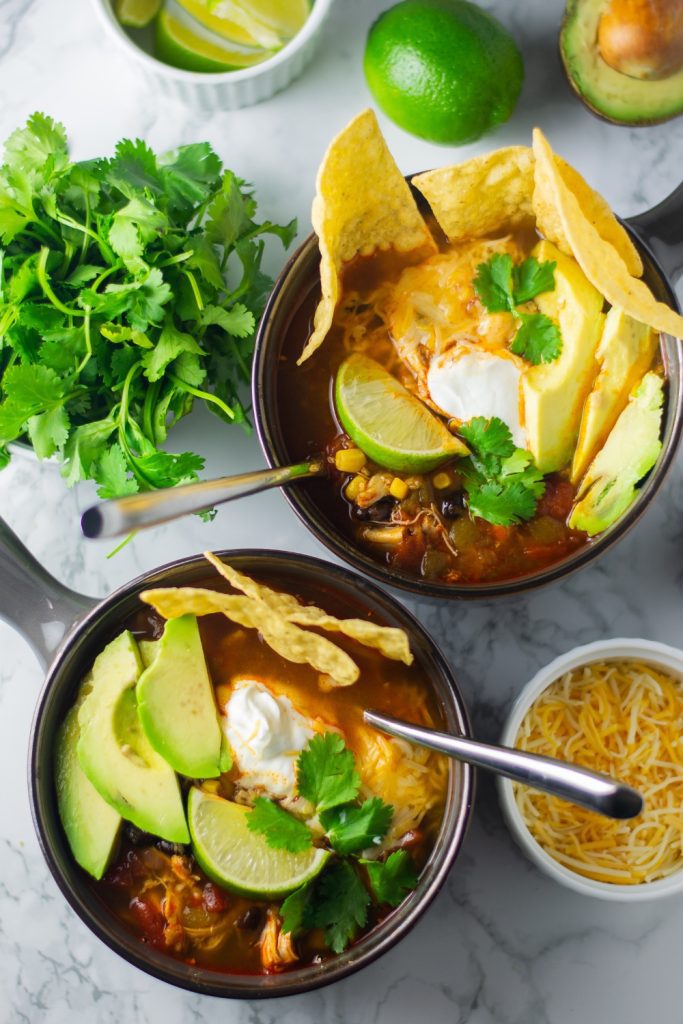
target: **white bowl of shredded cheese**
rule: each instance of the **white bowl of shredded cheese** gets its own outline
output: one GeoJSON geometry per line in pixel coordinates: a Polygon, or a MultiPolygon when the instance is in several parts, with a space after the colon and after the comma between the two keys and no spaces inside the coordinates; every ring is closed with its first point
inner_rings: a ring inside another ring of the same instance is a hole
{"type": "Polygon", "coordinates": [[[631,821],[614,821],[503,778],[497,779],[503,813],[514,839],[535,865],[560,883],[580,893],[608,900],[635,902],[683,893],[683,651],[658,642],[620,637],[574,648],[539,671],[520,693],[506,721],[501,743],[552,756],[608,773],[640,790],[645,802],[643,813],[631,821]]]}

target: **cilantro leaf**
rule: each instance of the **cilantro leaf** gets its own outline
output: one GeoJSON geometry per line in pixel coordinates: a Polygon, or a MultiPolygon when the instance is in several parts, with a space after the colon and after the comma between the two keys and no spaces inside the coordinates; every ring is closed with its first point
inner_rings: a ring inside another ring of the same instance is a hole
{"type": "Polygon", "coordinates": [[[485,308],[490,312],[512,312],[514,308],[513,287],[513,266],[512,257],[506,253],[495,253],[488,262],[482,263],[477,266],[477,273],[473,282],[475,291],[485,308]]]}
{"type": "Polygon", "coordinates": [[[335,953],[340,953],[346,948],[366,922],[370,896],[354,869],[348,861],[336,861],[322,873],[315,887],[315,898],[310,911],[312,926],[323,928],[326,942],[335,953]]]}
{"type": "Polygon", "coordinates": [[[5,372],[2,382],[6,397],[0,405],[0,442],[12,441],[19,436],[30,418],[54,409],[61,404],[64,396],[64,384],[55,371],[48,367],[39,365],[22,364],[12,366],[5,372]]]}
{"type": "Polygon", "coordinates": [[[155,346],[144,353],[142,357],[142,363],[145,368],[144,373],[148,380],[153,382],[159,380],[163,375],[168,365],[185,352],[195,354],[200,356],[204,355],[203,350],[192,336],[186,332],[179,331],[174,325],[171,320],[167,318],[155,346]]]}
{"type": "Polygon", "coordinates": [[[360,777],[356,771],[353,754],[347,749],[341,736],[336,733],[329,732],[322,735],[314,736],[299,756],[297,763],[298,777],[298,790],[300,795],[314,804],[318,813],[355,800],[360,787],[360,777]]]}
{"type": "Polygon", "coordinates": [[[142,139],[135,140],[122,140],[117,144],[114,157],[110,160],[101,162],[101,170],[107,181],[113,185],[130,199],[138,195],[161,194],[163,187],[155,155],[142,139]]]}
{"type": "Polygon", "coordinates": [[[532,490],[528,489],[522,481],[514,481],[506,483],[494,480],[481,482],[473,488],[471,479],[467,482],[468,506],[472,515],[477,516],[495,525],[508,526],[533,517],[538,500],[532,490]]]}
{"type": "Polygon", "coordinates": [[[393,807],[384,803],[379,797],[367,799],[361,806],[352,804],[335,807],[321,813],[320,820],[334,849],[341,855],[352,854],[374,845],[379,844],[388,831],[394,811],[393,807]]]}
{"type": "Polygon", "coordinates": [[[510,347],[512,352],[523,357],[534,365],[551,362],[558,358],[562,350],[562,340],[559,328],[553,320],[545,314],[537,313],[533,314],[521,314],[521,324],[510,347]]]}
{"type": "Polygon", "coordinates": [[[25,127],[12,133],[5,143],[4,152],[5,166],[15,173],[20,172],[37,176],[34,180],[44,182],[50,179],[54,173],[66,168],[68,160],[68,151],[65,127],[46,115],[36,112],[29,117],[25,127]]]}
{"type": "Polygon", "coordinates": [[[97,492],[98,496],[104,499],[119,497],[128,494],[136,493],[139,489],[136,479],[129,475],[130,467],[125,458],[122,448],[118,443],[114,443],[99,457],[93,474],[99,485],[97,492]]]}
{"type": "Polygon", "coordinates": [[[312,834],[306,824],[295,817],[273,801],[259,796],[255,801],[253,808],[246,816],[247,827],[251,831],[263,835],[268,845],[274,849],[286,850],[293,853],[301,852],[311,847],[312,843],[312,834]]]}
{"type": "Polygon", "coordinates": [[[244,338],[249,336],[253,333],[255,325],[255,319],[252,313],[241,303],[236,303],[230,311],[218,306],[206,306],[201,317],[202,324],[207,325],[215,324],[219,326],[229,334],[239,338],[244,338]]]}
{"type": "Polygon", "coordinates": [[[514,304],[521,305],[541,294],[555,289],[555,283],[554,272],[556,268],[556,261],[550,261],[540,262],[533,257],[529,257],[520,264],[514,267],[512,273],[514,304]]]}
{"type": "Polygon", "coordinates": [[[295,890],[282,902],[279,913],[282,919],[282,931],[296,934],[309,928],[313,927],[312,901],[314,892],[314,883],[308,883],[295,890]]]}
{"type": "Polygon", "coordinates": [[[396,907],[402,902],[408,892],[416,887],[418,879],[414,864],[408,852],[404,850],[399,850],[390,854],[385,862],[373,861],[364,861],[373,893],[380,904],[384,903],[396,907]]]}
{"type": "Polygon", "coordinates": [[[195,143],[182,146],[175,150],[162,155],[159,159],[159,170],[168,199],[169,209],[185,219],[190,216],[196,205],[205,202],[215,190],[220,180],[221,162],[208,143],[195,143]]]}
{"type": "Polygon", "coordinates": [[[504,421],[497,417],[487,418],[479,416],[473,418],[459,428],[459,432],[470,448],[479,457],[490,455],[505,458],[511,456],[515,450],[515,446],[510,429],[504,421]]]}
{"type": "Polygon", "coordinates": [[[27,423],[28,434],[35,451],[40,460],[49,458],[57,451],[62,449],[67,439],[70,425],[68,414],[61,404],[55,408],[40,414],[31,417],[27,423]]]}
{"type": "Polygon", "coordinates": [[[64,450],[64,465],[62,469],[62,473],[69,487],[81,480],[89,478],[94,464],[104,451],[108,440],[116,428],[116,423],[110,416],[106,418],[82,424],[71,431],[64,450]]]}

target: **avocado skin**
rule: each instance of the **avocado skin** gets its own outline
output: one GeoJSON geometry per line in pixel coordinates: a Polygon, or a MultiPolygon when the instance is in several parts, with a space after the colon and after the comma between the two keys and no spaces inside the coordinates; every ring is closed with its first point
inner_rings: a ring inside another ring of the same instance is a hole
{"type": "Polygon", "coordinates": [[[221,746],[222,735],[211,682],[208,674],[196,617],[191,614],[166,621],[164,633],[156,645],[156,655],[140,677],[136,689],[140,720],[149,743],[177,772],[192,778],[210,778],[220,776],[221,746]]]}
{"type": "MultiPolygon", "coordinates": [[[[683,114],[683,72],[679,72],[664,81],[673,82],[672,93],[680,96],[680,103],[663,113],[652,112],[643,114],[636,109],[631,113],[621,115],[611,112],[607,104],[601,105],[602,101],[595,94],[591,97],[584,92],[575,77],[575,63],[580,61],[571,45],[570,34],[582,6],[589,4],[602,9],[606,4],[606,0],[568,0],[561,25],[558,42],[559,53],[568,83],[575,94],[593,115],[605,122],[616,125],[636,127],[647,127],[667,122],[683,114]]],[[[653,85],[662,84],[644,80],[639,83],[647,97],[653,85]]],[[[638,81],[609,68],[611,73],[624,79],[625,83],[634,83],[638,81]]]]}
{"type": "Polygon", "coordinates": [[[135,687],[142,670],[142,662],[135,639],[129,631],[124,631],[106,646],[93,665],[93,687],[78,711],[78,722],[81,733],[77,748],[80,765],[88,779],[103,798],[124,818],[143,830],[175,843],[189,843],[189,835],[178,780],[172,768],[150,745],[143,731],[138,714],[135,687]]]}
{"type": "Polygon", "coordinates": [[[96,879],[101,879],[113,857],[117,844],[122,822],[121,816],[103,799],[82,770],[77,755],[77,746],[80,735],[78,720],[79,708],[91,688],[86,681],[76,703],[69,711],[58,730],[55,744],[54,763],[55,784],[59,815],[73,855],[78,864],[96,879]]]}

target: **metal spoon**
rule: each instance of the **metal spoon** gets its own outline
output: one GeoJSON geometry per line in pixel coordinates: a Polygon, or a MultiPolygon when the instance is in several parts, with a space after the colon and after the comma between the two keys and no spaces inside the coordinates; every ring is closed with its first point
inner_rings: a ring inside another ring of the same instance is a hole
{"type": "Polygon", "coordinates": [[[396,719],[373,710],[365,710],[363,720],[381,731],[479,767],[491,770],[506,777],[560,797],[611,818],[629,819],[641,813],[644,799],[636,790],[609,777],[556,759],[537,755],[510,748],[486,744],[470,739],[443,733],[396,719]]]}
{"type": "Polygon", "coordinates": [[[88,508],[81,517],[81,530],[87,538],[104,538],[127,534],[139,529],[156,525],[242,497],[297,480],[324,475],[327,466],[323,457],[315,457],[310,460],[293,465],[266,469],[238,475],[197,482],[173,488],[136,494],[105,501],[88,508]]]}

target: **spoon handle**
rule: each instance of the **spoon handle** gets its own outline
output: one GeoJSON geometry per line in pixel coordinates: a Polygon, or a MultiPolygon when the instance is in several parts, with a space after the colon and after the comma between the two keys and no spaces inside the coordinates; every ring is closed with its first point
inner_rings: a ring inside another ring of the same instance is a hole
{"type": "Polygon", "coordinates": [[[372,710],[366,710],[363,715],[366,722],[384,732],[502,775],[511,779],[560,797],[611,818],[626,819],[637,816],[643,809],[643,799],[637,791],[606,776],[556,759],[537,755],[511,748],[486,744],[467,738],[455,736],[405,722],[372,710]]]}
{"type": "Polygon", "coordinates": [[[198,512],[229,501],[303,478],[322,475],[325,471],[324,459],[319,458],[288,466],[265,469],[238,475],[197,482],[173,488],[140,493],[102,502],[87,509],[81,519],[82,533],[89,538],[105,538],[129,533],[139,529],[160,524],[190,513],[198,512]]]}

